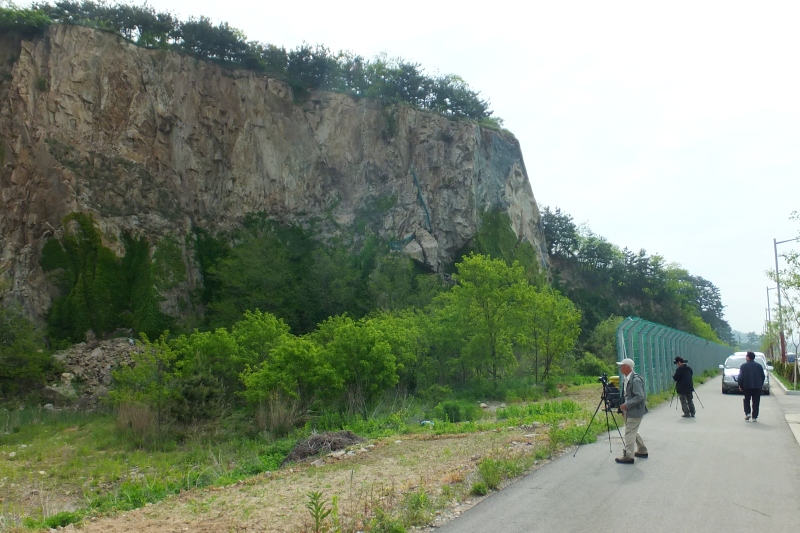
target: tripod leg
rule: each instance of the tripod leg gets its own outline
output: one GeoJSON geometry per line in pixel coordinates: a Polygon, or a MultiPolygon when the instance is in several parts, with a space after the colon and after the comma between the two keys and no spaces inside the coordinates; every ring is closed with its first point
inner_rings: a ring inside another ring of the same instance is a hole
{"type": "Polygon", "coordinates": [[[604,402],[604,398],[601,399],[584,433],[577,446],[573,456],[574,457],[576,456],[578,449],[583,442],[590,428],[592,423],[596,416],[601,406],[604,402]]]}
{"type": "Polygon", "coordinates": [[[699,395],[697,395],[696,391],[693,390],[693,394],[697,397],[697,399],[700,404],[703,409],[704,407],[699,397],[699,395]]]}
{"type": "MultiPolygon", "coordinates": [[[[620,428],[617,422],[613,412],[611,413],[612,419],[613,419],[617,430],[623,443],[623,447],[625,445],[624,438],[620,430],[620,428]]],[[[610,428],[609,430],[609,436],[610,434],[610,428]]]]}
{"type": "MultiPolygon", "coordinates": [[[[608,416],[609,416],[609,410],[610,409],[606,408],[605,412],[608,435],[609,451],[611,453],[613,452],[611,439],[610,430],[610,424],[608,416]]],[[[612,415],[613,417],[613,412],[612,415]]]]}

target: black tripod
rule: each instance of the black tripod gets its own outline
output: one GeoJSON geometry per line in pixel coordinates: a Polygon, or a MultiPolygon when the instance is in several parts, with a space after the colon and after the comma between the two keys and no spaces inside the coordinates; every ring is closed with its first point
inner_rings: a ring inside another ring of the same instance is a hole
{"type": "Polygon", "coordinates": [[[611,453],[612,451],[610,429],[609,412],[624,446],[624,439],[622,435],[618,424],[614,415],[613,408],[619,408],[621,401],[619,389],[608,383],[606,374],[603,374],[599,379],[603,385],[603,389],[600,401],[588,425],[584,434],[580,440],[572,457],[575,457],[579,447],[583,442],[601,406],[604,406],[608,435],[609,447],[611,453]]]}
{"type": "MultiPolygon", "coordinates": [[[[704,409],[704,406],[697,393],[695,389],[693,389],[692,392],[693,396],[697,399],[703,409],[704,409]]],[[[672,401],[674,400],[677,393],[675,389],[673,389],[673,393],[671,398],[670,401],[670,406],[672,405],[672,401]]],[[[680,401],[676,401],[676,411],[680,403],[680,401]]]]}

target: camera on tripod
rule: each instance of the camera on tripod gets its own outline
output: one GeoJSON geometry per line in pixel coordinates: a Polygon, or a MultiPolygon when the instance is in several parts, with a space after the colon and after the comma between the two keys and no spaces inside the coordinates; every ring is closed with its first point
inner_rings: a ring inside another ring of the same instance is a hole
{"type": "Polygon", "coordinates": [[[615,409],[619,412],[619,408],[621,404],[621,398],[620,389],[614,384],[609,381],[607,373],[604,373],[598,377],[598,381],[602,383],[603,387],[602,396],[602,400],[605,405],[605,410],[608,411],[615,409]]]}
{"type": "MultiPolygon", "coordinates": [[[[611,428],[609,420],[609,412],[619,435],[624,445],[624,440],[614,415],[614,409],[620,414],[621,396],[620,391],[615,382],[617,378],[613,377],[609,379],[607,373],[603,373],[597,380],[602,383],[602,392],[600,401],[585,431],[578,444],[579,447],[583,442],[596,416],[602,407],[605,414],[606,424],[608,431],[609,450],[611,451],[611,428]]],[[[573,456],[577,455],[577,447],[573,456]]]]}

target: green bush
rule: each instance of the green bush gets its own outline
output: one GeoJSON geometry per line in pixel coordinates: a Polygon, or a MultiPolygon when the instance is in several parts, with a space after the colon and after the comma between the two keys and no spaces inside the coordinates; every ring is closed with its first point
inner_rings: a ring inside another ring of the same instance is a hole
{"type": "Polygon", "coordinates": [[[490,489],[497,490],[502,479],[502,474],[499,461],[492,458],[486,458],[480,462],[478,466],[478,470],[483,480],[490,489]]]}
{"type": "Polygon", "coordinates": [[[404,506],[405,522],[413,526],[418,526],[423,525],[429,522],[433,512],[433,503],[430,497],[424,489],[421,488],[413,492],[405,494],[404,499],[404,506]]]}
{"type": "Polygon", "coordinates": [[[479,419],[482,414],[481,408],[474,403],[465,401],[448,400],[440,403],[433,410],[433,418],[453,423],[472,421],[479,419]]]}
{"type": "Polygon", "coordinates": [[[406,529],[400,520],[394,518],[388,513],[379,507],[374,510],[374,518],[370,519],[371,532],[376,533],[406,533],[406,529]]]}
{"type": "Polygon", "coordinates": [[[610,374],[615,374],[614,370],[605,362],[589,352],[584,352],[584,356],[575,363],[575,370],[581,375],[594,377],[602,375],[603,373],[610,374]]]}
{"type": "Polygon", "coordinates": [[[6,399],[24,392],[29,392],[44,384],[48,376],[56,371],[57,365],[51,354],[44,349],[44,342],[41,334],[28,319],[24,316],[19,308],[7,308],[0,306],[0,398],[6,399]]]}
{"type": "Polygon", "coordinates": [[[483,496],[489,493],[489,487],[485,482],[481,481],[482,482],[476,482],[472,484],[470,491],[471,494],[478,496],[483,496]]]}

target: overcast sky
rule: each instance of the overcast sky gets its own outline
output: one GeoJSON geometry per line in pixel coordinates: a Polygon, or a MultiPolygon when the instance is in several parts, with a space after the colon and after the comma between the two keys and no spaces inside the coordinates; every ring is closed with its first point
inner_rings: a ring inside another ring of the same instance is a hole
{"type": "MultiPolygon", "coordinates": [[[[616,2],[612,1],[446,2],[407,0],[400,2],[307,0],[300,2],[150,0],[156,10],[169,10],[184,18],[203,15],[243,30],[250,39],[292,48],[306,41],[371,57],[383,52],[422,64],[428,73],[456,73],[492,102],[490,106],[520,140],[534,195],[540,207],[559,207],[616,245],[658,254],[719,286],[728,320],[734,330],[762,332],[769,281],[764,271],[774,268],[772,239],[785,240],[800,236],[800,224],[788,220],[792,211],[800,209],[800,1],[708,1],[616,2]]],[[[789,251],[794,243],[779,245],[779,251],[789,251]]]]}

